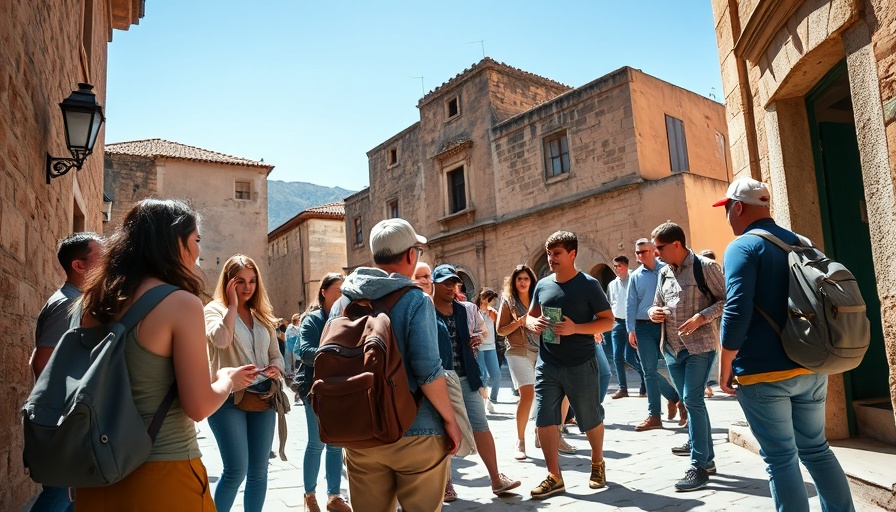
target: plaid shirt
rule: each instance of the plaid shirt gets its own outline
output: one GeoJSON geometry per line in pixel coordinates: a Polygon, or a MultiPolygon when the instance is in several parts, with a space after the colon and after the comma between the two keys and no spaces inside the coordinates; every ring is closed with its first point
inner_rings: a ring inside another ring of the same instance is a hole
{"type": "Polygon", "coordinates": [[[695,258],[693,251],[689,251],[689,255],[685,259],[680,267],[667,266],[660,271],[654,303],[657,306],[668,306],[671,310],[671,314],[667,316],[664,322],[664,342],[669,343],[673,353],[677,354],[686,348],[690,354],[700,354],[719,349],[719,339],[715,319],[720,318],[724,307],[726,294],[724,276],[720,266],[715,262],[705,258],[701,260],[706,285],[717,299],[714,303],[700,291],[693,274],[695,258]],[[701,326],[690,335],[680,336],[678,327],[698,313],[702,314],[709,322],[701,326]]]}

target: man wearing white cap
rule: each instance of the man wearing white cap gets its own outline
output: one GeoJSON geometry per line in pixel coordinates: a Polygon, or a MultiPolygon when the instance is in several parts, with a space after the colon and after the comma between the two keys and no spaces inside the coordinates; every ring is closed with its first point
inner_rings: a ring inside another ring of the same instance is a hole
{"type": "Polygon", "coordinates": [[[397,501],[404,510],[441,510],[443,494],[449,475],[449,460],[459,444],[461,433],[447,391],[445,375],[439,354],[435,312],[432,301],[411,279],[427,238],[418,235],[406,220],[394,218],[379,222],[370,232],[370,247],[376,268],[360,267],[346,278],[340,290],[348,300],[379,299],[390,293],[406,287],[410,288],[396,303],[389,314],[395,339],[403,358],[411,391],[422,390],[424,396],[415,421],[402,439],[392,444],[363,449],[346,449],[346,462],[352,506],[356,512],[395,510],[397,501]]]}
{"type": "Polygon", "coordinates": [[[720,388],[731,395],[735,393],[753,433],[760,445],[770,479],[771,493],[778,511],[808,510],[808,496],[797,461],[801,461],[813,479],[823,510],[854,511],[849,487],[843,471],[825,438],[825,403],[828,377],[803,368],[788,358],[777,333],[785,324],[788,307],[788,254],[755,232],[769,233],[787,244],[796,245],[800,243],[796,234],[777,225],[771,217],[769,207],[770,195],[766,184],[749,178],[740,178],[731,183],[724,198],[712,206],[724,206],[728,222],[736,236],[742,235],[729,244],[724,257],[727,296],[721,323],[721,363],[720,388]],[[767,313],[776,326],[757,313],[757,308],[767,313]]]}

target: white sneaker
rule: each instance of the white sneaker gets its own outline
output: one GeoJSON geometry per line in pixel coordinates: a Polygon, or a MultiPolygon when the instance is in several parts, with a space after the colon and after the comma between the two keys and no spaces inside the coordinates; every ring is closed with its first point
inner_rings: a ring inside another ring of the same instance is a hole
{"type": "Polygon", "coordinates": [[[485,401],[486,409],[489,414],[495,414],[495,408],[491,400],[487,399],[485,401]]]}

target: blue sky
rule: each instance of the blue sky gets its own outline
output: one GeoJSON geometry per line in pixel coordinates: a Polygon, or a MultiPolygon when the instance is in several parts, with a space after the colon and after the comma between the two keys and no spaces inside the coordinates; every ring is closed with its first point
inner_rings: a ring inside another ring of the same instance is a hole
{"type": "Polygon", "coordinates": [[[273,164],[271,179],[308,182],[357,190],[368,185],[367,151],[419,120],[416,106],[421,94],[421,75],[426,93],[482,59],[482,39],[487,57],[577,88],[625,64],[706,96],[722,97],[720,70],[710,0],[532,1],[528,0],[386,1],[303,1],[271,0],[245,1],[147,0],[145,17],[127,32],[116,31],[109,47],[106,142],[161,138],[273,164]]]}

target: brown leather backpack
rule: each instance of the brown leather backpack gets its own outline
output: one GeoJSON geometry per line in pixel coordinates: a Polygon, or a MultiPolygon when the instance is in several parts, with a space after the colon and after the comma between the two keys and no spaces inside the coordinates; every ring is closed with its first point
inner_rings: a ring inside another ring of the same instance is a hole
{"type": "Polygon", "coordinates": [[[314,362],[314,373],[309,400],[318,418],[320,438],[324,443],[354,449],[374,447],[393,443],[401,439],[416,418],[420,397],[411,394],[402,357],[395,340],[389,313],[394,305],[410,288],[406,287],[391,293],[375,301],[365,300],[353,301],[346,307],[343,316],[331,319],[325,326],[314,362]]]}

